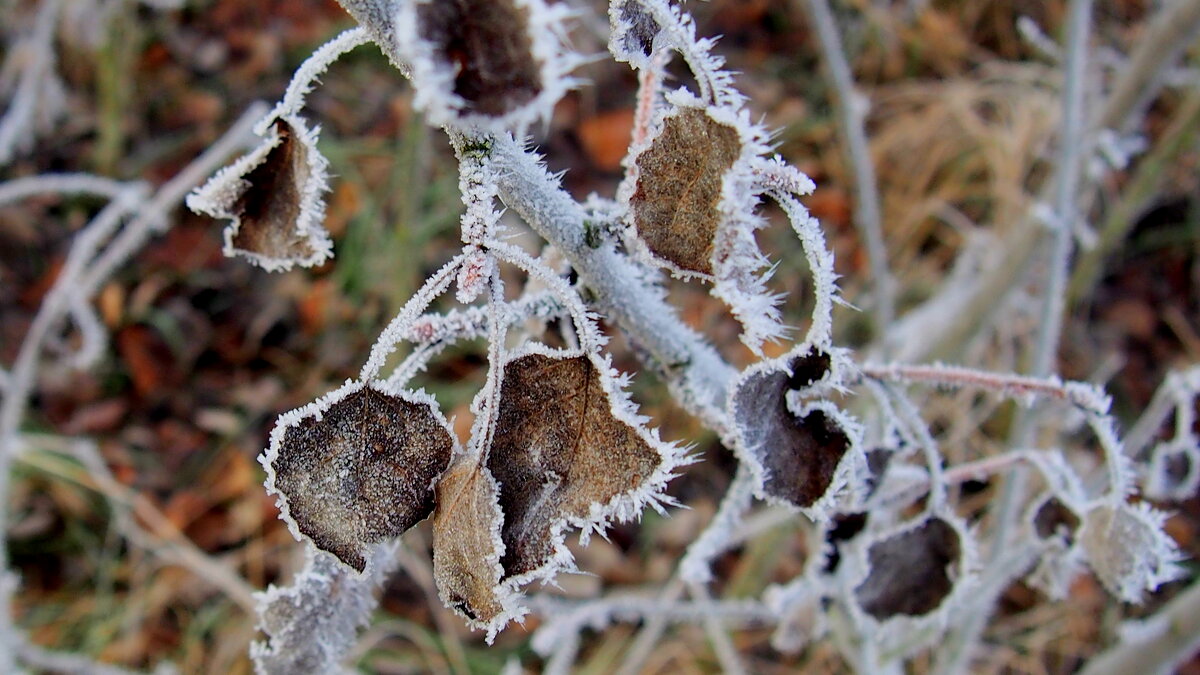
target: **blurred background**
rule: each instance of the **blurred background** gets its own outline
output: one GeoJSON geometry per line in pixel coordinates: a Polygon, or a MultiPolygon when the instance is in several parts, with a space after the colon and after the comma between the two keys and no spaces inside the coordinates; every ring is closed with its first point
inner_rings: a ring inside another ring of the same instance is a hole
{"type": "MultiPolygon", "coordinates": [[[[334,236],[336,259],[317,269],[271,274],[222,255],[221,224],[177,208],[168,228],[105,285],[96,299],[111,347],[96,368],[83,372],[52,364],[42,370],[25,430],[94,439],[116,482],[100,485],[79,463],[31,452],[15,462],[8,541],[18,573],[17,620],[35,643],[142,670],[170,660],[183,672],[248,672],[247,645],[256,635],[255,616],[212,581],[156,552],[188,543],[256,588],[288,580],[301,550],[279,520],[256,460],[277,414],[315,399],[356,374],[379,331],[426,277],[458,249],[458,175],[444,135],[411,109],[411,89],[373,46],[363,46],[334,64],[308,102],[333,177],[325,225],[334,236]],[[135,546],[118,529],[110,500],[126,502],[150,537],[135,546]]],[[[1022,16],[1060,43],[1066,3],[1060,0],[845,1],[834,5],[858,87],[872,101],[866,127],[879,180],[885,235],[902,313],[942,289],[957,257],[974,241],[1003,244],[1032,204],[1053,158],[1061,76],[1052,58],[1016,30],[1022,16]]],[[[66,0],[55,43],[64,108],[33,148],[0,169],[0,181],[46,172],[83,171],[159,184],[171,177],[222,134],[253,101],[279,99],[293,71],[315,48],[353,23],[333,0],[194,0],[172,9],[124,0],[66,0]]],[[[1167,369],[1200,361],[1200,148],[1188,126],[1200,75],[1156,99],[1138,127],[1158,165],[1146,181],[1142,162],[1102,174],[1094,226],[1133,200],[1122,244],[1094,260],[1100,273],[1074,287],[1060,358],[1063,377],[1106,382],[1126,423],[1144,407],[1167,369]]],[[[853,225],[853,174],[843,159],[836,117],[815,40],[799,1],[717,0],[688,3],[702,35],[722,35],[719,46],[755,114],[776,131],[777,151],[819,185],[805,202],[824,227],[847,300],[858,303],[871,286],[867,257],[853,225]]],[[[666,519],[651,513],[578,551],[579,566],[593,575],[562,578],[565,593],[584,598],[612,588],[659,587],[713,511],[736,462],[647,375],[635,378],[634,395],[669,440],[691,441],[704,457],[670,488],[689,508],[666,519]]],[[[405,536],[405,564],[385,585],[380,608],[355,657],[370,672],[497,672],[514,655],[530,670],[542,663],[527,644],[537,619],[507,629],[491,648],[443,609],[430,588],[427,523],[405,536]]],[[[1068,673],[1113,639],[1120,619],[1147,613],[1178,590],[1169,585],[1144,608],[1122,606],[1085,575],[1065,603],[1052,603],[1021,583],[1009,588],[989,629],[977,668],[984,672],[1068,673]]],[[[575,196],[614,195],[632,124],[636,78],[626,66],[599,57],[580,72],[591,83],[568,95],[534,141],[575,196]]],[[[43,196],[0,207],[0,364],[12,364],[33,316],[61,268],[73,235],[102,205],[89,197],[43,196]]],[[[717,590],[725,598],[749,597],[800,572],[807,552],[799,528],[785,524],[717,560],[717,590]]],[[[1012,412],[1002,405],[982,409],[971,393],[931,393],[922,410],[949,452],[965,458],[994,451],[1012,412]]],[[[483,345],[470,343],[439,358],[417,382],[435,394],[464,437],[471,418],[466,406],[485,378],[483,345]]],[[[1096,5],[1093,30],[1094,78],[1110,77],[1159,4],[1150,0],[1110,0],[1096,5]]],[[[794,655],[775,652],[766,629],[737,631],[734,644],[755,673],[829,672],[845,668],[832,645],[818,643],[794,655]]],[[[960,344],[944,345],[933,356],[1006,370],[1019,367],[1014,345],[1034,328],[1018,311],[960,344]]],[[[776,213],[777,224],[759,233],[760,244],[780,265],[772,285],[788,294],[787,317],[802,326],[809,297],[799,244],[776,213]]],[[[739,365],[753,360],[737,341],[738,326],[700,286],[674,282],[671,295],[685,316],[739,365]]],[[[700,627],[670,628],[644,672],[714,672],[718,664],[700,627]]],[[[610,673],[637,627],[619,625],[587,634],[578,672],[610,673]]],[[[605,54],[607,17],[600,3],[573,2],[590,11],[578,24],[574,44],[584,53],[605,54]]],[[[1193,559],[1200,553],[1200,505],[1195,498],[1175,508],[1168,530],[1193,559]]],[[[5,55],[34,21],[38,2],[7,0],[0,3],[5,55]]],[[[838,344],[865,349],[875,340],[867,315],[846,309],[837,316],[838,344]]],[[[980,481],[963,503],[982,511],[996,490],[980,481]]],[[[635,372],[638,364],[618,338],[612,343],[619,368],[635,372]]],[[[0,100],[7,106],[14,76],[0,71],[0,100]]]]}

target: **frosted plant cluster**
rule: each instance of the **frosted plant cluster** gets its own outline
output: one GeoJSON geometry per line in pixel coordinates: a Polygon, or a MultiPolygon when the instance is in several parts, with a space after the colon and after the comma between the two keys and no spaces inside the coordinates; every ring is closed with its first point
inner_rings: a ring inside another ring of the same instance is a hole
{"type": "MultiPolygon", "coordinates": [[[[340,0],[359,24],[313,52],[275,107],[252,111],[225,140],[152,198],[146,187],[79,175],[43,176],[0,184],[0,204],[42,191],[95,192],[111,202],[80,234],[17,363],[4,373],[1,470],[27,442],[20,424],[45,335],[66,321],[83,335],[80,364],[104,348],[91,301],[100,282],[159,226],[163,209],[184,197],[191,210],[225,221],[225,252],[271,272],[324,264],[336,253],[323,222],[330,177],[306,98],[328,66],[350,50],[374,44],[412,85],[414,106],[445,132],[459,165],[462,249],[427,279],[380,334],[356,377],[308,405],[280,415],[260,460],[287,527],[306,550],[305,566],[291,582],[253,595],[263,637],[250,651],[259,672],[337,671],[372,617],[378,587],[394,569],[406,530],[432,518],[432,571],[440,600],[489,641],[532,614],[542,617],[531,643],[550,671],[570,669],[585,629],[639,621],[650,645],[666,621],[703,625],[725,670],[742,669],[728,633],[746,625],[773,626],[773,647],[786,653],[826,639],[860,672],[889,672],[928,647],[942,673],[963,669],[1002,590],[1020,578],[1052,598],[1063,598],[1078,575],[1093,574],[1114,598],[1135,603],[1181,573],[1179,549],[1163,530],[1165,516],[1139,496],[1178,501],[1196,494],[1200,473],[1193,405],[1200,383],[1195,370],[1170,374],[1142,420],[1123,437],[1100,387],[1058,379],[1051,363],[1026,376],[887,359],[884,350],[853,351],[834,343],[834,306],[843,303],[822,225],[803,206],[813,181],[771,151],[771,130],[758,123],[710,38],[701,37],[683,5],[665,0],[611,0],[609,56],[635,70],[639,83],[633,134],[616,198],[573,199],[542,163],[531,140],[563,95],[586,84],[574,74],[590,57],[570,45],[580,17],[568,4],[546,0],[340,0]],[[601,318],[618,331],[679,403],[733,451],[739,465],[717,512],[685,552],[669,585],[649,595],[618,593],[572,602],[541,591],[564,573],[578,572],[567,538],[588,539],[651,508],[669,516],[680,506],[666,490],[697,458],[687,439],[664,441],[626,392],[631,376],[614,368],[601,318]],[[949,465],[918,404],[929,388],[975,390],[1020,403],[1024,412],[1009,447],[982,459],[949,465]],[[754,599],[713,599],[714,559],[785,519],[805,522],[811,543],[803,573],[754,599]],[[483,338],[487,345],[487,379],[470,406],[475,419],[466,442],[456,436],[436,397],[412,385],[413,378],[452,344],[483,338]],[[742,342],[758,360],[739,372],[682,319],[664,290],[670,276],[705,286],[740,324],[742,342]],[[773,203],[803,247],[812,311],[802,335],[783,323],[783,295],[771,290],[776,261],[757,244],[773,203]],[[999,477],[1011,485],[989,516],[969,523],[960,507],[962,483],[999,477]],[[537,255],[511,243],[514,219],[542,237],[537,255]],[[1155,440],[1163,421],[1174,415],[1174,438],[1155,440]],[[430,308],[446,294],[459,306],[441,313],[430,308]],[[216,171],[238,145],[251,150],[216,171]],[[389,359],[402,342],[411,346],[403,360],[389,359]]],[[[1058,193],[1039,206],[1058,250],[1075,244],[1080,170],[1091,158],[1065,136],[1058,193]]],[[[1068,71],[1086,58],[1090,2],[1072,1],[1071,43],[1063,47],[1023,24],[1068,71]]],[[[8,129],[34,119],[27,107],[54,103],[49,89],[36,96],[18,93],[0,128],[0,162],[25,149],[8,129]]],[[[25,648],[5,611],[0,671],[25,648]]],[[[1062,306],[1052,272],[1046,305],[1059,308],[1045,340],[1057,345],[1062,306]]],[[[53,61],[38,51],[26,70],[41,83],[53,61]]],[[[48,30],[59,3],[48,0],[31,40],[48,30]]],[[[889,279],[880,274],[874,310],[889,304],[889,279]]],[[[1064,85],[1064,130],[1071,125],[1072,85],[1064,85]]],[[[847,90],[851,134],[862,112],[847,90]]],[[[819,24],[829,8],[815,0],[806,4],[819,24]]],[[[244,581],[227,585],[245,597],[244,581]]]]}

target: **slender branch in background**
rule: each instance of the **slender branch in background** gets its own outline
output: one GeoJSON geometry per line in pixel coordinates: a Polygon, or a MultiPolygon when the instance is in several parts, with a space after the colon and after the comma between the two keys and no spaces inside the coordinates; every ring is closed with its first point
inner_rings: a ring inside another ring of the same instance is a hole
{"type": "Polygon", "coordinates": [[[1059,137],[1059,153],[1056,165],[1055,221],[1042,310],[1032,361],[1031,374],[1035,377],[1046,377],[1055,373],[1058,350],[1064,317],[1066,284],[1069,277],[1075,221],[1083,216],[1078,211],[1077,199],[1085,154],[1085,132],[1087,125],[1085,110],[1087,56],[1092,4],[1091,0],[1074,0],[1069,4],[1066,59],[1064,64],[1063,109],[1059,137]]]}
{"type": "MultiPolygon", "coordinates": [[[[1068,6],[1062,96],[1063,102],[1055,180],[1055,222],[1052,226],[1052,242],[1046,278],[1040,324],[1033,348],[1031,372],[1032,377],[1048,377],[1054,373],[1061,331],[1075,222],[1080,216],[1077,212],[1077,199],[1084,155],[1084,132],[1087,127],[1084,106],[1088,44],[1093,0],[1072,0],[1068,6]]],[[[1000,579],[1003,570],[1012,563],[1004,553],[1010,548],[1008,538],[1014,528],[1027,492],[1028,469],[1019,467],[1009,474],[993,511],[994,530],[990,558],[983,574],[987,579],[1000,579]]],[[[967,617],[961,629],[952,634],[946,650],[939,656],[939,672],[950,673],[964,670],[992,612],[992,607],[1003,587],[996,592],[978,594],[979,609],[967,617]]],[[[1038,417],[1036,409],[1022,408],[1017,413],[1010,436],[1009,447],[1024,448],[1031,446],[1037,429],[1038,417]]]]}
{"type": "Polygon", "coordinates": [[[60,194],[73,193],[90,194],[114,200],[132,184],[91,174],[75,173],[67,174],[44,174],[13,179],[0,184],[0,206],[40,194],[60,194]]]}
{"type": "Polygon", "coordinates": [[[1164,73],[1179,60],[1185,49],[1194,42],[1200,29],[1200,0],[1178,0],[1174,2],[1162,3],[1162,7],[1150,22],[1130,55],[1128,64],[1122,71],[1092,128],[1113,129],[1120,132],[1125,130],[1137,116],[1137,112],[1153,99],[1164,83],[1164,73]]]}
{"type": "MultiPolygon", "coordinates": [[[[1051,244],[1039,324],[1032,350],[1030,372],[1032,377],[1045,378],[1055,372],[1065,305],[1066,284],[1069,277],[1074,223],[1080,216],[1076,209],[1084,152],[1086,64],[1092,5],[1092,0],[1073,0],[1068,7],[1062,97],[1063,101],[1055,179],[1055,221],[1051,226],[1051,244]]],[[[1017,517],[1025,492],[1026,472],[1016,471],[1005,484],[995,514],[996,521],[995,552],[1003,550],[1008,532],[1017,517]]],[[[1010,436],[1010,446],[1022,448],[1032,446],[1038,423],[1038,411],[1025,408],[1017,413],[1010,436]]]]}
{"type": "Polygon", "coordinates": [[[844,141],[845,156],[855,175],[855,202],[854,221],[866,248],[875,287],[874,307],[877,336],[885,335],[895,316],[895,282],[889,270],[886,245],[883,236],[882,219],[876,175],[866,135],[864,122],[868,106],[866,99],[855,88],[852,73],[846,57],[838,29],[827,0],[804,0],[803,5],[815,28],[829,84],[839,111],[839,125],[844,141]]]}
{"type": "Polygon", "coordinates": [[[61,5],[61,0],[46,0],[39,8],[34,27],[27,40],[17,46],[14,52],[29,52],[22,56],[26,61],[8,110],[0,119],[0,167],[8,164],[16,153],[29,145],[41,92],[52,83],[54,65],[56,60],[54,48],[54,33],[61,5]]]}
{"type": "Polygon", "coordinates": [[[704,583],[693,583],[687,583],[689,593],[700,607],[703,612],[703,624],[723,672],[732,675],[742,675],[748,672],[742,663],[737,650],[724,626],[722,626],[718,614],[714,609],[715,604],[707,587],[704,583]]]}
{"type": "Polygon", "coordinates": [[[899,382],[913,382],[957,388],[969,387],[993,391],[1012,398],[1047,397],[1065,401],[1085,409],[1103,414],[1107,412],[1110,404],[1108,397],[1098,387],[1080,382],[1064,382],[1056,377],[1033,377],[991,372],[947,365],[865,364],[859,368],[863,374],[876,379],[899,382]]]}

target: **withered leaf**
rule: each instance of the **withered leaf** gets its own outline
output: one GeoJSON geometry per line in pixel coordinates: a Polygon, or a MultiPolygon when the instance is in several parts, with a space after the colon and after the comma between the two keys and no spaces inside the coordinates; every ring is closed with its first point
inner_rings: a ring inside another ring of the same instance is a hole
{"type": "Polygon", "coordinates": [[[504,515],[502,538],[506,549],[501,561],[506,579],[540,569],[554,558],[556,539],[565,523],[590,520],[595,505],[605,506],[615,498],[641,490],[665,459],[629,424],[616,417],[597,366],[586,356],[555,356],[533,353],[512,359],[505,366],[495,430],[487,465],[500,486],[499,502],[504,515]]]}
{"type": "Polygon", "coordinates": [[[815,350],[790,358],[791,374],[782,368],[764,367],[743,377],[734,395],[734,415],[740,443],[753,461],[764,469],[763,491],[766,496],[785,501],[799,508],[811,508],[835,486],[839,465],[853,444],[850,436],[836,417],[823,407],[811,407],[806,414],[796,415],[788,405],[788,391],[809,387],[829,370],[829,354],[815,350]]]}
{"type": "Polygon", "coordinates": [[[269,128],[270,137],[255,150],[224,169],[188,197],[188,205],[193,211],[231,220],[225,231],[225,255],[240,255],[270,271],[289,269],[294,265],[310,266],[322,263],[331,256],[331,242],[321,223],[324,216],[322,193],[326,190],[325,160],[315,148],[315,135],[304,127],[302,120],[293,116],[276,118],[269,128]]]}
{"type": "Polygon", "coordinates": [[[315,253],[311,243],[297,232],[296,225],[301,211],[302,187],[308,179],[307,149],[295,138],[295,132],[288,123],[281,119],[276,121],[275,128],[280,140],[259,165],[243,177],[249,185],[234,204],[232,212],[240,216],[240,225],[231,237],[233,247],[273,258],[306,258],[315,253]]]}
{"type": "Polygon", "coordinates": [[[956,575],[962,571],[954,569],[960,562],[962,546],[958,532],[948,521],[934,517],[913,528],[902,531],[872,544],[868,551],[870,573],[865,580],[855,588],[854,593],[860,607],[868,614],[881,621],[900,615],[921,616],[936,610],[952,592],[956,575]]]}
{"type": "Polygon", "coordinates": [[[472,112],[493,116],[502,116],[534,99],[542,91],[540,65],[533,55],[529,29],[529,9],[511,0],[455,0],[430,2],[417,6],[420,37],[432,44],[438,56],[456,70],[453,92],[467,101],[472,112]]]}
{"type": "Polygon", "coordinates": [[[711,274],[714,241],[721,218],[719,208],[723,179],[743,150],[737,129],[712,119],[703,108],[684,106],[664,119],[662,131],[636,159],[638,174],[635,190],[630,200],[634,229],[653,254],[687,272],[711,274]]]}
{"type": "Polygon", "coordinates": [[[391,395],[368,385],[352,383],[331,397],[337,401],[322,409],[321,404],[281,417],[268,454],[271,488],[284,497],[285,516],[291,518],[297,529],[319,548],[329,552],[361,572],[366,566],[366,545],[398,536],[431,513],[434,506],[434,481],[447,469],[455,445],[450,431],[431,401],[422,400],[415,395],[391,395]]]}
{"type": "Polygon", "coordinates": [[[499,535],[502,520],[495,481],[477,457],[467,457],[456,463],[440,480],[437,486],[437,507],[433,515],[433,559],[435,580],[442,601],[478,626],[492,622],[506,611],[500,596],[499,535]]]}

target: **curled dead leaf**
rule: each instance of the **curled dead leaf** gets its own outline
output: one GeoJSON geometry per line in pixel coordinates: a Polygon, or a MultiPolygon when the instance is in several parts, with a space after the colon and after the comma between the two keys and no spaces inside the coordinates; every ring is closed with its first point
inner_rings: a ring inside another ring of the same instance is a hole
{"type": "Polygon", "coordinates": [[[618,60],[628,61],[640,66],[645,64],[653,51],[654,38],[661,32],[661,27],[644,5],[637,0],[623,0],[610,4],[610,22],[612,26],[612,36],[610,42],[610,50],[618,60]]]}
{"type": "Polygon", "coordinates": [[[452,92],[467,102],[468,108],[474,112],[491,116],[501,116],[527,103],[538,95],[542,87],[539,65],[532,52],[532,42],[529,35],[529,9],[512,0],[461,0],[454,2],[429,2],[417,5],[420,36],[431,44],[437,57],[456,71],[452,92]]]}
{"type": "Polygon", "coordinates": [[[327,190],[326,161],[316,148],[316,134],[308,130],[300,118],[293,116],[277,118],[268,129],[268,136],[258,148],[221,171],[187,198],[187,205],[194,211],[216,218],[231,220],[225,231],[225,255],[242,256],[269,271],[290,269],[293,265],[312,266],[325,262],[332,254],[332,244],[322,224],[324,217],[323,193],[327,190]]]}
{"type": "Polygon", "coordinates": [[[1075,534],[1081,523],[1079,516],[1065,504],[1056,497],[1050,497],[1039,505],[1033,517],[1033,527],[1039,538],[1046,539],[1057,536],[1069,543],[1074,539],[1075,534]]]}
{"type": "Polygon", "coordinates": [[[434,511],[434,483],[448,466],[455,443],[448,426],[431,397],[415,391],[396,395],[373,383],[350,382],[320,401],[281,416],[274,429],[270,448],[260,460],[268,470],[267,490],[280,495],[281,517],[287,521],[298,539],[301,535],[361,572],[365,569],[367,545],[398,536],[434,511]]]}
{"type": "Polygon", "coordinates": [[[829,384],[834,376],[831,353],[816,347],[803,345],[788,354],[748,369],[736,384],[731,401],[739,456],[753,467],[760,479],[760,492],[764,497],[802,509],[811,509],[828,500],[844,486],[849,476],[848,457],[857,449],[859,432],[856,425],[829,401],[819,401],[796,408],[788,395],[793,392],[801,395],[820,392],[820,384],[829,384]]]}

